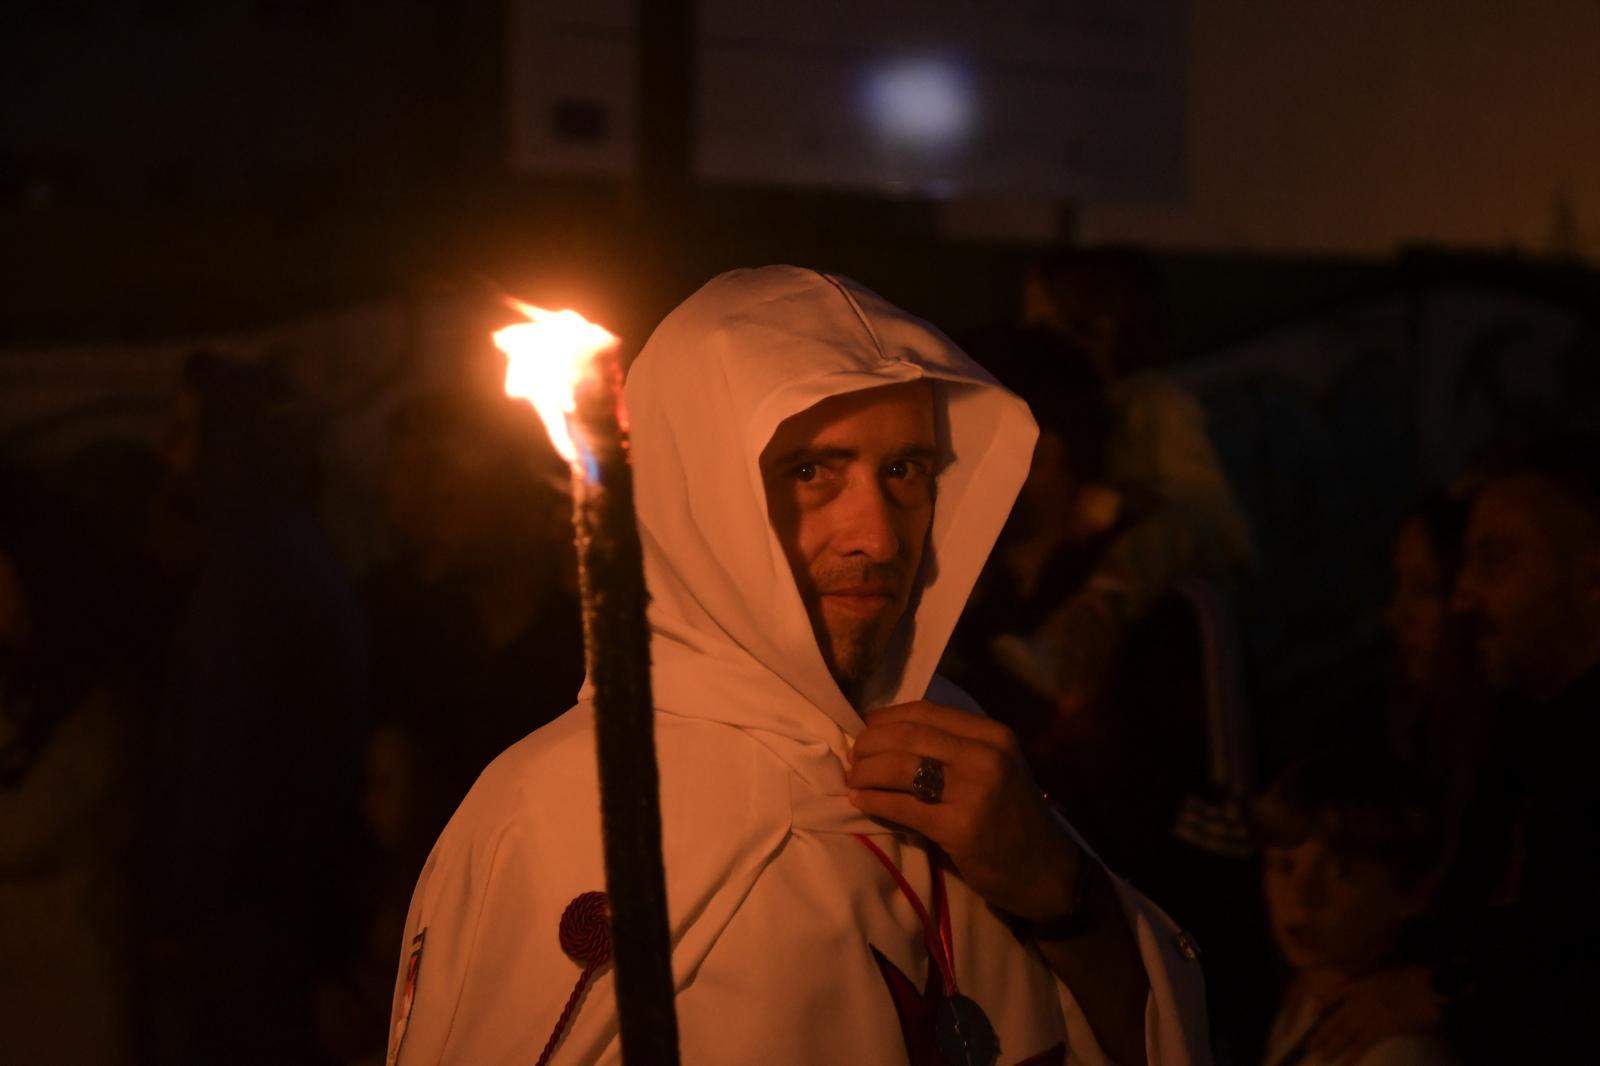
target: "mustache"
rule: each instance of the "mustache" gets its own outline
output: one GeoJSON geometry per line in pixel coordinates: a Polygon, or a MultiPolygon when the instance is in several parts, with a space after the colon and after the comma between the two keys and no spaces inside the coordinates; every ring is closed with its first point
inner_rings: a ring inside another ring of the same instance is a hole
{"type": "Polygon", "coordinates": [[[898,597],[905,591],[908,579],[903,567],[890,563],[836,567],[813,574],[813,585],[818,595],[846,593],[898,597]]]}

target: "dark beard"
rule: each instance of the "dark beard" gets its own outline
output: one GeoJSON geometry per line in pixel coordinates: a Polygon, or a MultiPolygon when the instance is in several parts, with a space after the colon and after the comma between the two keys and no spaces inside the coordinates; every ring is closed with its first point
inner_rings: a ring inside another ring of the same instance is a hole
{"type": "Polygon", "coordinates": [[[852,705],[858,704],[867,683],[882,661],[883,649],[875,647],[863,634],[857,639],[851,640],[842,661],[836,652],[828,656],[830,671],[836,682],[852,705]]]}

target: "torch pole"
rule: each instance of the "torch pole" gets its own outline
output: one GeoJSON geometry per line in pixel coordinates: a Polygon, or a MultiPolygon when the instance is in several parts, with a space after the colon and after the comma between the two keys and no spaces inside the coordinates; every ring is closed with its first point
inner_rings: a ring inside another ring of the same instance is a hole
{"type": "Polygon", "coordinates": [[[615,344],[598,355],[592,372],[578,384],[571,423],[581,450],[573,471],[574,515],[588,675],[593,686],[605,865],[623,1061],[634,1066],[674,1066],[679,1062],[659,810],[659,774],[655,754],[646,593],[625,421],[621,401],[621,368],[615,344]]]}

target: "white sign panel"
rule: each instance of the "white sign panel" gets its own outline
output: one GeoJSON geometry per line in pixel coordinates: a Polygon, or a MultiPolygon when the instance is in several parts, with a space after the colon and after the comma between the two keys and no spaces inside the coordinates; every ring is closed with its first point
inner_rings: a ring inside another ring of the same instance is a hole
{"type": "MultiPolygon", "coordinates": [[[[696,172],[707,183],[775,184],[899,191],[938,196],[1012,194],[1074,198],[1082,201],[1175,202],[1184,196],[1185,0],[996,3],[979,0],[809,0],[802,4],[757,3],[752,0],[700,0],[696,50],[696,172]]],[[[522,0],[513,11],[513,165],[526,172],[627,174],[632,162],[634,59],[632,4],[612,1],[578,8],[550,0],[522,0]]]]}

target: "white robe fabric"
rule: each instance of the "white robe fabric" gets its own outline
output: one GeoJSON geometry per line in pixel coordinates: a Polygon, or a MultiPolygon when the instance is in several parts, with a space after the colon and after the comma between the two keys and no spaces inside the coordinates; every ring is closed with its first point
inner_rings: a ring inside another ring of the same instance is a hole
{"type": "Polygon", "coordinates": [[[1460,1066],[1460,1060],[1440,1036],[1435,1032],[1403,1033],[1386,1037],[1369,1046],[1358,1058],[1333,1060],[1306,1051],[1307,1037],[1326,1009],[1326,1005],[1303,993],[1292,992],[1275,1017],[1269,1029],[1262,1066],[1338,1066],[1339,1062],[1351,1066],[1460,1066]]]}
{"type": "MultiPolygon", "coordinates": [[[[928,855],[920,841],[864,817],[847,801],[843,762],[863,721],[828,673],[782,549],[768,522],[758,457],[779,423],[830,396],[923,378],[935,381],[940,432],[952,460],[941,476],[920,590],[884,667],[868,687],[868,707],[926,697],[981,713],[933,670],[1027,470],[1036,430],[1026,407],[933,328],[846,279],[786,266],[731,272],[713,280],[662,322],[633,366],[626,387],[648,587],[667,893],[682,1059],[687,1064],[908,1063],[907,1046],[874,947],[921,990],[930,964],[920,923],[886,871],[853,834],[868,834],[898,865],[924,902],[932,898],[928,855]]],[[[510,749],[486,770],[436,844],[414,891],[396,988],[390,1054],[400,1065],[536,1063],[581,970],[558,946],[558,919],[577,894],[604,889],[592,705],[585,691],[571,712],[510,749]],[[427,931],[408,1009],[405,966],[415,936],[427,931]]],[[[957,878],[948,879],[958,987],[986,1010],[1001,1040],[1000,1064],[1017,1064],[1065,1042],[1071,1062],[1106,1062],[1070,992],[957,878]]],[[[1160,1066],[1208,1061],[1202,978],[1171,921],[1132,889],[1116,884],[1151,981],[1146,1017],[1148,1060],[1160,1066]]],[[[621,1061],[610,968],[594,979],[551,1062],[565,1064],[621,1061]]]]}

